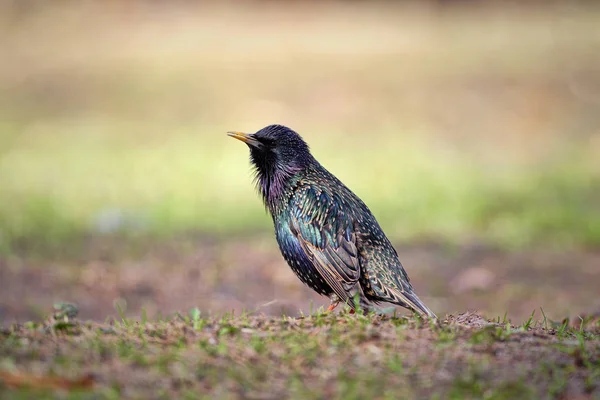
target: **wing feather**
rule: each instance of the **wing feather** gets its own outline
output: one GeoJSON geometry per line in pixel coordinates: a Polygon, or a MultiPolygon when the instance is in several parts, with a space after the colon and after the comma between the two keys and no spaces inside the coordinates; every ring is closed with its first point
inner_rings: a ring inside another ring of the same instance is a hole
{"type": "Polygon", "coordinates": [[[292,218],[290,227],[292,234],[296,237],[305,253],[320,274],[342,301],[348,302],[359,290],[360,266],[356,244],[356,235],[354,231],[354,221],[342,211],[341,199],[307,185],[290,200],[297,203],[299,207],[290,208],[298,211],[292,218]]]}

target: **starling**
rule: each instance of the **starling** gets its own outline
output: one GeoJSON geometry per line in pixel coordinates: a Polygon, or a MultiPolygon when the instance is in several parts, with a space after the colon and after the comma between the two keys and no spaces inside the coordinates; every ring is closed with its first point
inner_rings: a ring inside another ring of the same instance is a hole
{"type": "Polygon", "coordinates": [[[301,281],[320,294],[329,297],[331,301],[328,310],[332,310],[341,302],[347,304],[354,311],[358,305],[362,311],[382,312],[379,303],[389,303],[407,308],[425,317],[436,318],[435,314],[425,306],[415,293],[395,250],[366,204],[313,157],[306,142],[293,130],[281,125],[270,125],[252,134],[228,131],[228,135],[247,144],[250,150],[250,159],[255,170],[257,187],[273,220],[276,238],[283,257],[301,281]]]}

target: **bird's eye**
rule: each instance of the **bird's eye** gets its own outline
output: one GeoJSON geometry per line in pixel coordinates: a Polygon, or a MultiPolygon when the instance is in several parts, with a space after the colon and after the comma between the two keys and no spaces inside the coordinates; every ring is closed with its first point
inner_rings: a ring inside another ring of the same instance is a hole
{"type": "Polygon", "coordinates": [[[270,149],[275,147],[275,140],[274,140],[270,138],[262,137],[261,139],[260,137],[260,141],[266,148],[270,148],[270,149]]]}

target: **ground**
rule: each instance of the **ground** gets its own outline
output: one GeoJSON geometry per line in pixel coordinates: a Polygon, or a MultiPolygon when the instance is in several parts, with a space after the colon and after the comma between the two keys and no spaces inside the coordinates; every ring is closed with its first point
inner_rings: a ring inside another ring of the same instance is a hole
{"type": "Polygon", "coordinates": [[[575,321],[575,325],[530,320],[518,327],[501,320],[487,321],[475,313],[445,317],[439,324],[417,318],[365,316],[343,312],[339,314],[318,312],[298,317],[253,315],[206,317],[196,309],[187,314],[178,314],[165,320],[155,320],[118,318],[108,323],[79,322],[66,316],[71,310],[64,306],[62,311],[42,323],[15,325],[0,332],[0,350],[3,355],[0,373],[0,394],[5,398],[52,398],[58,395],[69,398],[200,398],[223,399],[238,398],[261,399],[303,398],[384,399],[411,398],[491,399],[564,398],[591,399],[600,397],[600,324],[594,320],[575,321]]]}
{"type": "Polygon", "coordinates": [[[322,312],[328,301],[301,285],[278,253],[273,237],[253,237],[237,237],[222,241],[191,236],[157,243],[94,239],[71,255],[13,256],[2,259],[0,300],[3,326],[0,336],[0,398],[43,398],[47,397],[98,398],[254,398],[258,399],[301,398],[474,398],[600,398],[600,327],[597,303],[598,254],[591,251],[505,251],[484,246],[396,245],[421,297],[440,317],[440,326],[408,316],[395,318],[322,312]],[[73,319],[70,303],[77,305],[77,319],[73,319]],[[481,313],[455,312],[477,307],[481,313]],[[49,319],[53,307],[61,308],[49,319]]]}
{"type": "MultiPolygon", "coordinates": [[[[257,234],[252,237],[230,237],[226,240],[190,236],[169,240],[134,242],[117,238],[91,240],[76,251],[71,248],[73,254],[13,256],[0,257],[0,281],[4,282],[0,295],[0,320],[4,324],[42,319],[55,302],[71,302],[79,305],[81,318],[100,321],[117,315],[115,304],[119,304],[128,317],[138,317],[143,309],[150,318],[196,307],[203,311],[215,313],[254,311],[273,316],[285,315],[296,316],[327,304],[329,300],[316,294],[297,279],[280,255],[274,237],[269,234],[257,234]]],[[[424,302],[438,314],[478,311],[489,317],[505,316],[517,324],[525,321],[534,310],[539,318],[542,307],[548,317],[555,320],[593,314],[600,311],[597,288],[600,277],[600,254],[595,250],[529,249],[514,251],[473,244],[460,246],[411,242],[396,244],[396,248],[416,290],[424,302]]]]}

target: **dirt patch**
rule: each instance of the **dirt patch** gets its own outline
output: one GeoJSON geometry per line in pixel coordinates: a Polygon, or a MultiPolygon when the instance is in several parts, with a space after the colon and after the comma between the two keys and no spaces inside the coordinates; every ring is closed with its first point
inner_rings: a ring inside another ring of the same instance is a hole
{"type": "MultiPolygon", "coordinates": [[[[149,318],[198,307],[202,312],[218,315],[228,312],[256,311],[268,315],[283,315],[298,316],[328,303],[328,299],[321,297],[302,285],[282,259],[272,237],[253,237],[220,241],[197,238],[185,238],[170,242],[138,244],[107,240],[90,241],[78,257],[13,257],[0,259],[0,319],[5,326],[10,323],[42,318],[50,311],[54,302],[67,301],[79,305],[81,318],[102,321],[117,314],[115,303],[119,304],[127,316],[139,316],[144,309],[149,318]]],[[[489,317],[506,316],[517,323],[524,321],[536,310],[536,317],[542,317],[541,307],[548,318],[557,320],[600,311],[597,289],[600,278],[600,253],[544,251],[510,252],[477,246],[453,248],[430,244],[397,246],[398,252],[420,297],[439,315],[465,310],[477,310],[489,317]]]]}

